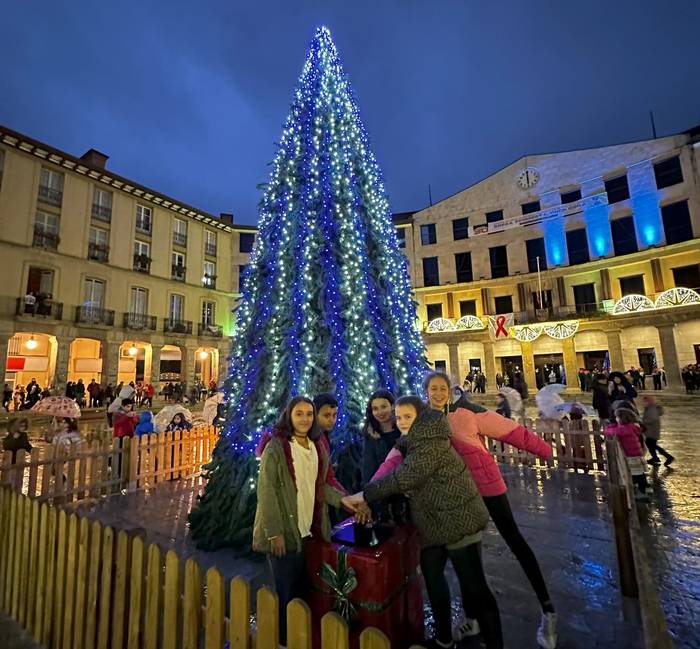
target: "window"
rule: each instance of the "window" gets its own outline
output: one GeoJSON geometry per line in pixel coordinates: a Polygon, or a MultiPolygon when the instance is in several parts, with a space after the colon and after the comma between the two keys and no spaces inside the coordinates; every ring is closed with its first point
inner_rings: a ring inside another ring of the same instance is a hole
{"type": "Polygon", "coordinates": [[[567,247],[570,265],[575,265],[588,262],[590,258],[588,248],[588,244],[585,227],[580,229],[572,230],[566,232],[567,247]]]}
{"type": "Polygon", "coordinates": [[[675,156],[654,165],[654,170],[657,188],[660,189],[682,183],[684,179],[680,162],[679,156],[675,156]]]}
{"type": "Polygon", "coordinates": [[[250,253],[252,250],[254,245],[255,235],[252,233],[240,232],[239,247],[239,251],[243,253],[250,253]]]}
{"type": "Polygon", "coordinates": [[[502,221],[504,217],[503,210],[496,210],[494,211],[490,211],[485,214],[486,218],[486,224],[502,221]]]}
{"type": "Polygon", "coordinates": [[[436,231],[435,224],[425,224],[420,226],[421,240],[421,245],[430,245],[436,243],[436,231]]]}
{"type": "Polygon", "coordinates": [[[523,215],[534,213],[540,211],[540,201],[539,200],[535,201],[532,201],[521,205],[521,210],[523,215]]]}
{"type": "Polygon", "coordinates": [[[543,271],[547,269],[547,266],[544,237],[532,239],[526,241],[526,251],[528,263],[528,272],[538,272],[538,260],[539,262],[539,270],[543,271]]]}
{"type": "Polygon", "coordinates": [[[625,200],[629,198],[629,189],[626,174],[618,177],[605,181],[605,187],[608,197],[609,204],[613,204],[625,200]]]}
{"type": "Polygon", "coordinates": [[[173,222],[173,245],[183,246],[183,247],[187,245],[187,225],[186,221],[176,218],[173,222]]]}
{"type": "Polygon", "coordinates": [[[566,204],[571,203],[578,201],[582,198],[580,189],[577,189],[566,192],[562,192],[560,195],[561,201],[562,204],[566,204]]]}
{"type": "Polygon", "coordinates": [[[136,210],[136,230],[143,233],[150,235],[152,230],[152,212],[150,208],[142,205],[137,205],[136,210]]]}
{"type": "Polygon", "coordinates": [[[406,228],[396,228],[396,232],[398,247],[402,249],[406,247],[406,228]]]}
{"type": "Polygon", "coordinates": [[[238,289],[239,293],[243,293],[244,278],[247,267],[247,265],[239,265],[239,278],[238,289]]]}
{"type": "Polygon", "coordinates": [[[549,289],[543,289],[541,293],[541,300],[539,291],[535,291],[531,293],[532,297],[532,302],[535,309],[540,310],[546,309],[550,309],[552,305],[552,291],[549,289]]]}
{"type": "Polygon", "coordinates": [[[48,204],[60,207],[62,202],[63,184],[63,173],[53,171],[47,168],[42,168],[41,173],[38,195],[39,200],[48,204]]]}
{"type": "Polygon", "coordinates": [[[439,285],[440,281],[439,276],[439,272],[438,257],[430,257],[426,258],[423,258],[422,262],[423,266],[423,272],[424,286],[434,286],[439,285]]]}
{"type": "Polygon", "coordinates": [[[506,246],[498,246],[496,247],[489,248],[491,271],[492,278],[496,278],[507,277],[509,273],[508,270],[508,265],[507,250],[506,246]]]}
{"type": "Polygon", "coordinates": [[[150,262],[150,244],[146,242],[138,241],[140,240],[135,240],[134,245],[134,253],[135,257],[139,256],[148,258],[150,262]]]}
{"type": "Polygon", "coordinates": [[[136,315],[146,315],[148,312],[148,289],[137,287],[132,287],[130,297],[130,313],[136,315]]]}
{"type": "Polygon", "coordinates": [[[203,286],[210,288],[215,288],[216,284],[216,266],[214,262],[205,261],[203,265],[203,273],[202,282],[203,286]]]}
{"type": "Polygon", "coordinates": [[[86,278],[84,288],[84,306],[90,309],[102,309],[104,302],[104,290],[105,286],[103,281],[98,279],[86,278]]]}
{"type": "Polygon", "coordinates": [[[455,260],[457,282],[469,282],[473,281],[471,254],[470,252],[463,252],[454,254],[455,260]]]}
{"type": "Polygon", "coordinates": [[[619,278],[621,293],[622,297],[633,294],[640,295],[645,295],[644,276],[642,274],[631,276],[619,278]]]}
{"type": "Polygon", "coordinates": [[[460,318],[468,315],[476,316],[476,300],[462,300],[459,302],[460,318]]]}
{"type": "Polygon", "coordinates": [[[107,262],[109,250],[109,232],[100,228],[90,227],[89,235],[88,254],[88,259],[104,262],[107,262]]]}
{"type": "Polygon", "coordinates": [[[443,312],[442,307],[443,307],[442,303],[437,303],[433,304],[426,304],[427,310],[427,317],[428,323],[438,318],[442,318],[442,314],[443,312]]]}
{"type": "Polygon", "coordinates": [[[217,233],[206,229],[205,234],[205,254],[209,256],[216,257],[217,251],[217,233]]]}
{"type": "Polygon", "coordinates": [[[446,361],[444,360],[435,360],[434,365],[435,371],[446,372],[447,370],[446,361]]]}
{"type": "Polygon", "coordinates": [[[469,235],[468,232],[469,220],[466,216],[465,218],[454,219],[452,222],[453,230],[453,240],[460,240],[467,239],[469,235]]]}
{"type": "Polygon", "coordinates": [[[634,220],[632,216],[622,218],[613,220],[610,224],[614,251],[616,255],[623,255],[633,253],[638,251],[634,222],[634,220]]]}
{"type": "Polygon", "coordinates": [[[60,239],[58,234],[59,228],[59,220],[57,215],[37,211],[35,218],[32,246],[56,250],[60,239]]]}
{"type": "Polygon", "coordinates": [[[171,294],[169,304],[169,311],[168,311],[170,320],[175,322],[183,320],[184,308],[184,296],[177,294],[171,294]]]}
{"type": "Polygon", "coordinates": [[[595,287],[593,283],[587,283],[573,286],[575,304],[577,313],[585,313],[595,311],[597,310],[597,305],[595,291],[595,287]]]}
{"type": "Polygon", "coordinates": [[[496,314],[502,314],[511,313],[513,310],[513,303],[511,294],[506,296],[501,296],[495,297],[495,308],[496,314]]]}
{"type": "Polygon", "coordinates": [[[186,268],[185,263],[186,259],[184,254],[173,251],[171,254],[171,278],[180,281],[184,281],[185,279],[186,268]]]}
{"type": "Polygon", "coordinates": [[[695,264],[681,267],[673,268],[672,271],[674,279],[674,286],[679,287],[692,288],[697,290],[700,286],[700,264],[695,264]]]}
{"type": "Polygon", "coordinates": [[[96,187],[94,187],[93,200],[91,212],[92,217],[102,221],[111,222],[112,203],[112,193],[96,187]]]}
{"type": "Polygon", "coordinates": [[[211,326],[215,325],[215,302],[211,301],[203,301],[202,306],[201,323],[207,326],[211,326]]]}
{"type": "Polygon", "coordinates": [[[685,200],[661,207],[661,211],[665,234],[667,244],[673,244],[693,239],[693,234],[687,199],[685,200]]]}

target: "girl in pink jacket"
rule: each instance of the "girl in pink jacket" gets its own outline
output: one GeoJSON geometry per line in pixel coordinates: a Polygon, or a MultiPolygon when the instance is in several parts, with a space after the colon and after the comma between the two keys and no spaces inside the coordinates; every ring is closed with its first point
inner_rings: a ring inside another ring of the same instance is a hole
{"type": "Polygon", "coordinates": [[[638,498],[647,499],[646,491],[648,484],[646,476],[646,465],[644,459],[645,454],[639,415],[633,405],[628,401],[617,400],[612,405],[615,421],[604,428],[606,436],[613,436],[618,438],[622,447],[631,474],[632,480],[638,491],[638,498]]]}
{"type": "MultiPolygon", "coordinates": [[[[543,611],[541,622],[537,632],[537,643],[544,649],[556,649],[556,615],[536,557],[521,533],[513,516],[506,494],[507,489],[495,460],[484,444],[485,436],[548,459],[552,456],[552,449],[545,441],[516,422],[462,398],[453,406],[447,417],[452,431],[452,444],[470,470],[492,519],[502,537],[520,563],[537,596],[543,611]]],[[[444,411],[449,405],[451,390],[450,378],[442,372],[431,372],[423,384],[432,408],[444,411]]],[[[479,634],[479,627],[475,618],[466,615],[455,630],[455,639],[460,640],[465,636],[479,634]]],[[[393,448],[372,479],[383,476],[392,471],[403,459],[399,450],[393,448]]]]}

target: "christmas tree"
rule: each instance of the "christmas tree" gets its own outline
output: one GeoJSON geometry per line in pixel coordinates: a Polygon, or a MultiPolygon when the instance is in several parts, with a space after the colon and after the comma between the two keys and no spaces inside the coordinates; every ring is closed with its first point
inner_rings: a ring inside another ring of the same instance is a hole
{"type": "Polygon", "coordinates": [[[416,392],[426,367],[423,343],[415,326],[416,312],[408,277],[406,260],[400,251],[379,167],[373,155],[349,84],[328,29],[318,28],[297,86],[260,206],[259,231],[244,279],[242,296],[237,307],[229,374],[225,387],[228,406],[226,422],[206,470],[207,486],[190,515],[191,533],[201,549],[227,546],[246,548],[251,542],[258,463],[254,452],[264,430],[272,425],[289,399],[296,394],[334,393],[339,403],[339,417],[332,441],[335,459],[358,444],[367,399],[375,389],[386,388],[397,394],[416,392]]]}

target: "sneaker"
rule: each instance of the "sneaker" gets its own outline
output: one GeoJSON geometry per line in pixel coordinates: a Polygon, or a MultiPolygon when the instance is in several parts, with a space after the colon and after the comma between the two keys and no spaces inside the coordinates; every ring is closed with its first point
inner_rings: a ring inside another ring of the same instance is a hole
{"type": "Polygon", "coordinates": [[[661,464],[661,461],[657,458],[655,459],[651,459],[647,461],[647,463],[648,465],[657,466],[661,464]]]}
{"type": "Polygon", "coordinates": [[[480,632],[479,622],[473,618],[467,618],[463,612],[461,616],[453,630],[453,639],[457,642],[461,641],[464,638],[478,635],[480,632]]]}
{"type": "Polygon", "coordinates": [[[555,613],[542,613],[541,622],[537,632],[537,644],[543,649],[556,649],[557,638],[556,627],[557,617],[555,613]]]}
{"type": "Polygon", "coordinates": [[[664,466],[668,467],[669,466],[674,462],[675,459],[672,455],[671,457],[667,458],[665,462],[664,461],[664,466]]]}

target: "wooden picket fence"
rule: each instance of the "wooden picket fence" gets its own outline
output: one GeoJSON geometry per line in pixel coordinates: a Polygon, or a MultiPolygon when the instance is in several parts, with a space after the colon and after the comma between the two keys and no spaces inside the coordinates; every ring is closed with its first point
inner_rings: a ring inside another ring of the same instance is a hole
{"type": "MultiPolygon", "coordinates": [[[[197,562],[191,559],[184,561],[172,550],[164,553],[157,544],[146,545],[143,539],[89,520],[5,487],[0,489],[0,608],[31,633],[34,639],[48,649],[224,649],[226,641],[232,649],[278,649],[278,598],[266,586],[257,591],[256,616],[252,618],[250,585],[239,576],[226,583],[217,568],[211,568],[204,574],[197,562]]],[[[312,618],[308,607],[302,600],[294,600],[287,608],[289,649],[312,649],[312,618]]],[[[322,616],[320,649],[349,649],[349,631],[344,619],[332,612],[322,616]]],[[[390,649],[390,642],[379,630],[368,628],[360,635],[360,649],[390,649]]]]}
{"type": "Polygon", "coordinates": [[[593,420],[590,426],[587,420],[573,421],[558,421],[546,419],[526,419],[522,422],[531,430],[536,431],[541,438],[552,447],[552,459],[545,460],[510,445],[486,438],[487,447],[498,461],[510,464],[517,464],[544,469],[548,468],[569,469],[577,472],[606,471],[607,466],[604,435],[598,420],[593,420]]]}
{"type": "Polygon", "coordinates": [[[66,449],[49,445],[32,449],[31,454],[20,450],[13,465],[9,451],[0,456],[0,485],[9,485],[15,490],[34,498],[62,503],[114,494],[126,489],[130,491],[153,486],[169,480],[200,475],[202,465],[209,461],[218,433],[214,426],[200,426],[185,432],[152,434],[139,437],[78,443],[66,449]]]}

